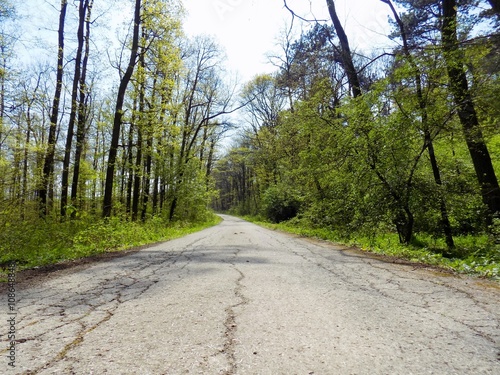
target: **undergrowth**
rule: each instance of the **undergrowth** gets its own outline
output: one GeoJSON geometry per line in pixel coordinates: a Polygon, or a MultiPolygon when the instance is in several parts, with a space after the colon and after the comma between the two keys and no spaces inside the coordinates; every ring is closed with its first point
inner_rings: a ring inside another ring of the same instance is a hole
{"type": "Polygon", "coordinates": [[[17,266],[17,270],[39,267],[96,255],[101,253],[125,250],[138,246],[169,240],[183,236],[217,224],[222,220],[217,215],[210,215],[205,221],[198,223],[176,222],[168,224],[161,218],[154,217],[144,223],[122,220],[116,217],[106,220],[102,219],[72,220],[63,223],[38,220],[30,222],[29,221],[5,222],[0,232],[0,266],[3,272],[14,261],[17,266]]]}
{"type": "Polygon", "coordinates": [[[400,244],[397,234],[390,233],[367,236],[359,233],[352,234],[348,237],[342,234],[326,228],[311,228],[297,220],[273,224],[266,221],[259,217],[245,216],[247,220],[271,229],[284,231],[306,237],[316,238],[329,241],[348,246],[353,246],[365,251],[396,257],[419,263],[442,267],[460,273],[475,275],[500,280],[500,245],[486,235],[455,236],[455,249],[448,250],[444,241],[425,234],[417,234],[410,245],[400,244]]]}

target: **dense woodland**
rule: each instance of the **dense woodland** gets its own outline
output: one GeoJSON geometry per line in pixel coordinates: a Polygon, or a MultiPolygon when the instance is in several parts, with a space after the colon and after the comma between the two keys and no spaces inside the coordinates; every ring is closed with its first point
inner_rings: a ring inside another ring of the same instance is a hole
{"type": "Polygon", "coordinates": [[[228,128],[226,114],[232,111],[233,88],[224,76],[223,49],[209,37],[186,37],[181,29],[184,12],[181,2],[160,0],[138,0],[125,4],[90,0],[46,2],[44,6],[58,17],[49,23],[58,27],[44,32],[53,39],[43,48],[54,53],[51,59],[24,58],[18,52],[23,41],[23,27],[29,26],[29,21],[16,14],[16,2],[1,0],[0,5],[1,18],[0,125],[0,224],[2,254],[9,260],[26,251],[29,242],[49,240],[43,232],[66,239],[56,246],[74,245],[83,232],[89,241],[106,237],[106,223],[129,222],[146,222],[154,218],[156,223],[202,222],[211,215],[208,207],[214,192],[211,176],[218,142],[228,128]],[[117,12],[123,19],[115,20],[117,12]]]}
{"type": "Polygon", "coordinates": [[[388,6],[393,39],[398,47],[378,55],[371,51],[357,51],[351,47],[333,0],[327,0],[329,21],[306,20],[284,1],[283,11],[290,14],[291,26],[282,34],[280,48],[270,59],[276,73],[256,76],[238,94],[223,68],[224,52],[211,37],[187,38],[182,29],[184,11],[180,0],[133,0],[119,31],[118,45],[100,37],[110,22],[106,12],[119,3],[86,0],[53,2],[57,27],[51,34],[56,46],[51,60],[33,61],[17,53],[25,21],[18,16],[15,1],[0,0],[0,223],[2,260],[16,259],[28,241],[45,241],[33,234],[37,229],[49,236],[67,236],[62,246],[102,238],[109,223],[156,223],[199,222],[210,217],[210,208],[245,215],[259,215],[267,220],[327,229],[349,237],[358,233],[397,233],[402,244],[409,244],[417,232],[444,239],[448,248],[453,249],[456,236],[487,234],[494,244],[499,232],[500,192],[497,176],[500,169],[500,3],[496,0],[380,0],[388,6]],[[225,154],[219,146],[236,121],[239,131],[225,154]],[[238,108],[243,115],[235,121],[230,115],[238,108]]]}
{"type": "MultiPolygon", "coordinates": [[[[205,211],[215,146],[227,127],[222,115],[229,111],[232,90],[221,77],[223,52],[216,42],[207,37],[189,39],[182,34],[183,11],[180,3],[173,1],[135,1],[133,19],[125,20],[129,28],[123,38],[121,49],[107,62],[115,71],[100,72],[103,50],[93,51],[93,21],[103,14],[94,15],[94,0],[60,1],[57,37],[58,45],[52,64],[36,72],[36,62],[20,66],[16,54],[16,34],[8,35],[6,26],[2,37],[1,114],[1,198],[3,213],[25,219],[48,218],[62,220],[87,214],[108,217],[122,214],[132,220],[144,219],[153,215],[164,215],[170,220],[194,219],[205,211]]],[[[10,24],[27,20],[16,20],[14,3],[2,1],[2,23],[7,25],[7,17],[11,17],[10,24]]]]}
{"type": "MultiPolygon", "coordinates": [[[[292,28],[283,34],[280,53],[271,58],[277,68],[275,74],[262,75],[247,84],[241,99],[246,102],[247,124],[238,141],[226,156],[218,161],[216,179],[220,193],[217,208],[248,215],[261,215],[274,222],[290,221],[298,225],[329,229],[347,237],[357,234],[397,233],[401,243],[409,245],[417,232],[443,239],[449,249],[455,248],[454,237],[487,233],[496,241],[499,237],[500,190],[497,176],[500,170],[500,68],[499,1],[382,0],[390,11],[391,37],[399,47],[378,55],[353,50],[336,10],[334,1],[327,0],[331,20],[324,22],[309,21],[310,27],[295,38],[292,28]]],[[[287,7],[295,21],[302,17],[287,7]]]]}

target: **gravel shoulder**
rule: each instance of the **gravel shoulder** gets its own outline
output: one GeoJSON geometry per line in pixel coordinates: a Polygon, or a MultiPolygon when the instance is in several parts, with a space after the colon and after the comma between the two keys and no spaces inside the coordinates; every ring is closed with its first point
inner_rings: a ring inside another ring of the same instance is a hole
{"type": "MultiPolygon", "coordinates": [[[[16,323],[15,368],[8,366],[8,349],[1,350],[0,373],[13,374],[382,374],[500,374],[500,289],[498,283],[450,274],[409,264],[396,264],[386,259],[320,241],[308,240],[262,228],[239,219],[223,215],[224,221],[219,225],[182,238],[119,255],[109,255],[60,269],[35,271],[21,274],[16,286],[16,323]]],[[[2,289],[2,314],[7,311],[7,293],[2,289]]],[[[1,348],[9,347],[4,325],[1,348]]]]}

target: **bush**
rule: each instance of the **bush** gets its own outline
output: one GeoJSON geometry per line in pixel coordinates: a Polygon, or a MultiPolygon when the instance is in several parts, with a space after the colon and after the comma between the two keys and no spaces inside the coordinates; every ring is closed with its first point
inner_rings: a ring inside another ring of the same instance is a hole
{"type": "Polygon", "coordinates": [[[263,215],[269,220],[274,223],[279,223],[294,218],[298,213],[301,206],[301,202],[297,195],[283,187],[274,186],[267,189],[263,197],[263,215]]]}
{"type": "Polygon", "coordinates": [[[220,219],[207,210],[204,214],[205,220],[194,222],[180,222],[170,223],[159,217],[152,217],[145,222],[130,222],[123,218],[115,217],[108,219],[93,217],[62,222],[47,220],[34,220],[30,221],[14,220],[0,222],[0,280],[2,280],[2,273],[11,262],[16,262],[20,269],[36,267],[94,255],[106,252],[121,250],[150,243],[164,241],[190,233],[218,223],[220,219]]]}

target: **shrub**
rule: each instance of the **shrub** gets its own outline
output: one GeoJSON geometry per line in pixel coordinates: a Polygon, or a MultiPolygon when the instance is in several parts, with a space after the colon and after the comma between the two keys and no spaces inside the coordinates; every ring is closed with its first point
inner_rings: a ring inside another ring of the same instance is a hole
{"type": "Polygon", "coordinates": [[[294,218],[299,212],[301,205],[300,200],[297,195],[283,187],[274,186],[267,189],[263,197],[263,213],[267,219],[274,223],[279,223],[294,218]]]}

